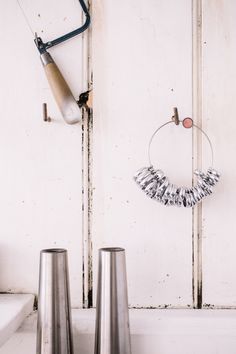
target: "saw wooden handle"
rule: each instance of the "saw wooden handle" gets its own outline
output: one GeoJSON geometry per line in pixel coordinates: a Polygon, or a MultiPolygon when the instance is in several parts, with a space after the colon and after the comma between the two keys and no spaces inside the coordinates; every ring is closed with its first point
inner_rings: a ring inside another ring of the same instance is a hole
{"type": "Polygon", "coordinates": [[[69,124],[75,124],[81,120],[81,111],[68,85],[60,71],[49,53],[45,52],[45,53],[41,54],[41,58],[47,78],[51,88],[53,94],[58,106],[65,121],[69,124]]]}

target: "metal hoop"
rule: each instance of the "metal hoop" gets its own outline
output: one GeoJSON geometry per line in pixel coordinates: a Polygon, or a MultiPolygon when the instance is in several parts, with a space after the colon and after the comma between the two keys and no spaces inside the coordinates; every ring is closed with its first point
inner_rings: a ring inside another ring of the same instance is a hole
{"type": "MultiPolygon", "coordinates": [[[[155,136],[158,132],[161,129],[167,125],[175,122],[172,120],[163,124],[155,130],[151,137],[149,141],[148,148],[148,155],[149,165],[152,166],[153,166],[152,162],[151,161],[151,145],[153,140],[155,136]]],[[[211,152],[211,167],[213,167],[214,158],[213,147],[210,139],[206,133],[199,127],[195,124],[193,124],[193,127],[199,130],[206,138],[209,144],[211,152]]],[[[181,119],[180,122],[183,122],[181,119]]]]}
{"type": "Polygon", "coordinates": [[[161,169],[155,169],[152,164],[150,154],[151,146],[153,139],[159,130],[169,124],[174,122],[177,126],[181,122],[184,128],[196,128],[205,136],[210,146],[211,151],[212,163],[213,166],[213,149],[212,144],[207,134],[199,127],[193,123],[192,119],[188,117],[180,121],[179,119],[177,108],[174,108],[175,114],[170,122],[168,121],[155,130],[149,141],[148,149],[149,167],[143,167],[136,172],[134,176],[134,179],[137,184],[145,193],[150,198],[168,206],[169,205],[182,207],[193,207],[202,201],[202,199],[212,194],[215,186],[218,182],[220,178],[220,173],[211,167],[205,172],[198,169],[194,171],[196,177],[196,183],[190,187],[178,186],[170,182],[169,179],[161,169]]]}

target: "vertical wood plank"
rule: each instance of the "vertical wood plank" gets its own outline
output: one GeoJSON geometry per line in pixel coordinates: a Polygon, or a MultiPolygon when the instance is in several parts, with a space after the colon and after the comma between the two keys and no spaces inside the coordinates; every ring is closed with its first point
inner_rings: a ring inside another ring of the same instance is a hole
{"type": "MultiPolygon", "coordinates": [[[[192,76],[193,80],[193,118],[194,122],[198,127],[202,128],[202,0],[193,0],[192,3],[192,27],[193,33],[192,44],[193,50],[192,54],[193,68],[192,76]]],[[[202,308],[202,203],[198,203],[193,210],[193,287],[193,304],[194,308],[202,308]]],[[[193,177],[195,169],[201,169],[202,165],[202,133],[194,127],[193,132],[193,177]]],[[[196,185],[196,178],[193,178],[193,185],[196,185]]]]}
{"type": "MultiPolygon", "coordinates": [[[[92,192],[91,181],[92,166],[91,162],[92,158],[91,146],[92,132],[92,110],[84,109],[83,107],[82,140],[82,181],[83,189],[82,193],[83,213],[82,234],[83,232],[83,307],[87,308],[91,307],[92,270],[92,249],[91,224],[90,220],[92,199],[91,196],[92,192]]],[[[92,90],[92,60],[91,56],[92,48],[92,26],[90,26],[84,34],[82,43],[83,45],[82,51],[83,55],[83,65],[82,69],[83,77],[83,81],[87,86],[83,91],[92,90]]],[[[87,4],[90,13],[91,15],[91,5],[89,0],[87,4]]],[[[83,13],[83,21],[85,21],[85,16],[83,13]]]]}
{"type": "MultiPolygon", "coordinates": [[[[134,307],[187,307],[192,305],[192,210],[167,208],[147,198],[133,182],[132,177],[137,168],[147,165],[147,147],[149,138],[156,128],[170,119],[173,107],[178,106],[181,117],[192,115],[192,2],[188,0],[174,1],[151,1],[147,3],[140,1],[113,2],[94,0],[93,16],[94,107],[94,119],[93,222],[94,276],[96,285],[97,263],[97,249],[103,246],[121,246],[126,247],[130,305],[134,307]]],[[[164,170],[173,182],[180,185],[191,185],[192,165],[192,134],[180,127],[172,126],[162,130],[155,140],[152,150],[153,163],[164,170]]]]}
{"type": "MultiPolygon", "coordinates": [[[[234,159],[234,154],[236,147],[235,103],[236,77],[235,65],[236,59],[236,29],[235,24],[236,2],[232,0],[203,0],[203,105],[204,129],[210,134],[215,152],[215,165],[222,173],[221,180],[213,196],[203,204],[203,210],[203,301],[206,307],[211,306],[227,307],[236,306],[236,286],[235,269],[236,265],[235,250],[235,242],[236,226],[235,222],[236,194],[235,188],[236,170],[234,159]]],[[[209,150],[207,146],[203,149],[203,159],[207,165],[207,157],[205,152],[209,150]]]]}
{"type": "MultiPolygon", "coordinates": [[[[63,247],[68,248],[71,284],[72,306],[82,306],[82,224],[81,137],[81,125],[67,126],[61,117],[46,81],[37,50],[33,42],[33,36],[28,27],[16,1],[8,1],[0,4],[0,31],[2,52],[0,70],[1,79],[0,98],[0,106],[2,121],[0,135],[1,186],[0,191],[3,212],[0,228],[1,239],[0,246],[0,265],[3,270],[0,282],[0,291],[24,292],[37,293],[39,251],[44,248],[53,247],[63,247]],[[44,123],[42,113],[42,102],[47,102],[49,115],[53,118],[51,123],[44,123]]],[[[77,1],[50,1],[50,7],[47,1],[35,1],[21,0],[21,4],[33,30],[38,32],[45,41],[54,38],[81,25],[81,10],[77,1]]],[[[78,37],[51,50],[52,54],[77,98],[84,88],[82,80],[82,39],[78,37]]]]}

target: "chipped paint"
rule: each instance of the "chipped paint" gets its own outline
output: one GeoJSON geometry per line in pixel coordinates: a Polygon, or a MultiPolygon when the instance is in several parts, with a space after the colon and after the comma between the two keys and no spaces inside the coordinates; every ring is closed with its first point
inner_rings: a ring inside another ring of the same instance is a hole
{"type": "Polygon", "coordinates": [[[149,310],[158,309],[162,310],[167,309],[183,309],[181,310],[188,309],[192,309],[192,305],[190,304],[185,305],[187,306],[180,306],[176,307],[176,305],[168,304],[161,304],[157,306],[141,306],[137,305],[133,306],[129,305],[129,308],[136,309],[147,309],[149,310]]]}

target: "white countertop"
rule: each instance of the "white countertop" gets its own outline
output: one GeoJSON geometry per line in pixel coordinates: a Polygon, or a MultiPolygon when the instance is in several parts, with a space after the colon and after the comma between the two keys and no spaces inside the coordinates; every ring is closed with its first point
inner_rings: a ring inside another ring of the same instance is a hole
{"type": "MultiPolygon", "coordinates": [[[[135,354],[204,354],[236,354],[236,310],[158,310],[154,309],[146,310],[142,309],[138,310],[130,310],[130,320],[131,330],[132,352],[135,354]]],[[[75,354],[93,354],[95,319],[95,310],[73,309],[72,313],[75,354]]],[[[36,331],[37,314],[34,313],[26,319],[22,325],[15,333],[0,349],[0,354],[30,354],[35,353],[36,331]]]]}
{"type": "Polygon", "coordinates": [[[29,314],[32,313],[33,309],[34,300],[34,296],[30,294],[0,294],[0,346],[15,332],[29,314]]]}

